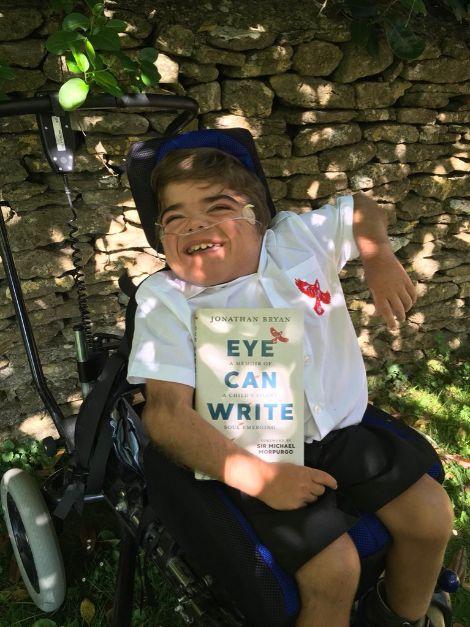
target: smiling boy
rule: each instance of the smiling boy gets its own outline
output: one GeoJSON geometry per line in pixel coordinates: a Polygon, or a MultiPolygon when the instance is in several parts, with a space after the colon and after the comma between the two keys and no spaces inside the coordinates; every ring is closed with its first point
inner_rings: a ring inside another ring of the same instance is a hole
{"type": "MultiPolygon", "coordinates": [[[[142,421],[152,440],[170,457],[191,470],[195,468],[219,480],[285,570],[296,576],[302,604],[296,627],[347,627],[359,579],[361,562],[347,531],[364,511],[375,512],[394,537],[388,554],[385,583],[367,598],[362,623],[365,627],[423,625],[453,523],[450,502],[442,487],[425,473],[437,458],[423,437],[411,444],[383,429],[360,425],[368,403],[365,369],[337,274],[349,259],[360,255],[377,313],[383,316],[389,328],[395,328],[416,300],[415,288],[388,243],[384,218],[376,203],[361,194],[339,197],[335,204],[301,215],[283,211],[271,220],[262,183],[234,157],[214,148],[170,151],[157,165],[151,180],[158,199],[157,229],[169,269],[147,278],[137,292],[138,311],[128,376],[131,382],[145,381],[147,400],[142,421]],[[192,314],[199,307],[287,307],[299,307],[305,311],[305,466],[265,462],[242,449],[205,421],[194,409],[194,349],[192,331],[192,314]],[[319,306],[312,306],[317,295],[328,294],[319,306]]],[[[149,480],[152,484],[152,449],[146,451],[149,480]]]]}

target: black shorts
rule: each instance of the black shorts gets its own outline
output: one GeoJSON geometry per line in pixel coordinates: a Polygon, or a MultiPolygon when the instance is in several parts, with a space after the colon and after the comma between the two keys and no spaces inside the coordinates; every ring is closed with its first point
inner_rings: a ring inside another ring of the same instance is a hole
{"type": "Polygon", "coordinates": [[[443,480],[443,470],[437,454],[427,439],[406,425],[369,404],[361,424],[330,432],[322,441],[305,444],[305,465],[326,471],[336,479],[338,484],[338,490],[326,489],[324,494],[315,502],[296,510],[282,511],[271,508],[261,501],[235,489],[224,486],[226,492],[251,523],[260,539],[269,549],[284,570],[293,574],[307,561],[356,524],[363,513],[376,511],[411,486],[432,467],[438,471],[434,473],[439,482],[443,480]]]}

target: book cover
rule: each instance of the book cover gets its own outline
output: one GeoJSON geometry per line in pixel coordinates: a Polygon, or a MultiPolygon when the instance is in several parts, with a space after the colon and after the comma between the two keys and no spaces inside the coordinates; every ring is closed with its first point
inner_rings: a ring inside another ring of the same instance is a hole
{"type": "MultiPolygon", "coordinates": [[[[195,408],[203,417],[227,437],[236,441],[237,445],[270,462],[281,461],[304,465],[304,427],[303,352],[304,312],[296,309],[221,308],[215,309],[198,309],[195,313],[196,379],[195,408]]],[[[196,478],[210,478],[196,471],[196,478]]]]}

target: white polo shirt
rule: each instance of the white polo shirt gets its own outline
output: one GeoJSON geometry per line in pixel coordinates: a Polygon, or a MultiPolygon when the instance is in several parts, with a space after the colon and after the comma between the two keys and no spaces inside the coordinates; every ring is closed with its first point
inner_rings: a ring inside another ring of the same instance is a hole
{"type": "Polygon", "coordinates": [[[196,286],[179,279],[170,271],[161,271],[147,278],[139,287],[136,294],[137,306],[134,336],[128,371],[128,382],[140,383],[148,379],[171,381],[195,387],[195,365],[192,321],[194,309],[208,307],[297,307],[305,310],[304,375],[305,403],[305,441],[320,440],[332,430],[359,423],[367,406],[367,386],[365,368],[355,332],[347,309],[338,274],[348,260],[358,256],[352,230],[353,196],[343,196],[336,199],[336,206],[326,205],[318,210],[298,215],[292,212],[281,212],[274,217],[271,228],[264,235],[257,273],[241,277],[225,284],[209,287],[196,286]]]}

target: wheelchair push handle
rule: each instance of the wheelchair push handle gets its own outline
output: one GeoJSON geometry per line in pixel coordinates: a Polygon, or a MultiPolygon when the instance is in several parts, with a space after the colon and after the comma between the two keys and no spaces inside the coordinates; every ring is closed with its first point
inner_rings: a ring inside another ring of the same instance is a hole
{"type": "MultiPolygon", "coordinates": [[[[192,98],[185,96],[180,96],[138,93],[140,94],[126,94],[120,97],[104,94],[89,97],[83,105],[75,110],[81,111],[101,109],[132,108],[149,108],[182,111],[169,125],[164,134],[169,135],[177,132],[196,117],[198,110],[198,102],[192,98]]],[[[51,114],[62,117],[65,113],[58,101],[58,92],[47,92],[34,97],[0,103],[0,117],[9,117],[30,114],[51,114]]]]}

